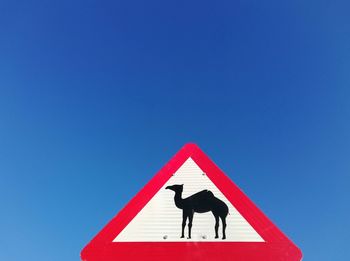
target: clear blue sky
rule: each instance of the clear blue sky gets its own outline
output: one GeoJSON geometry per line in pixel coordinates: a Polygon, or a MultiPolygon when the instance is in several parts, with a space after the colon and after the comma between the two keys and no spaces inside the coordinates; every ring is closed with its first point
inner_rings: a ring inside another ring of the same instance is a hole
{"type": "Polygon", "coordinates": [[[350,8],[349,1],[144,1],[24,1],[0,1],[0,246],[0,260],[57,261],[78,261],[81,249],[152,177],[184,144],[191,141],[198,144],[302,250],[307,261],[349,260],[350,170],[350,8]]]}

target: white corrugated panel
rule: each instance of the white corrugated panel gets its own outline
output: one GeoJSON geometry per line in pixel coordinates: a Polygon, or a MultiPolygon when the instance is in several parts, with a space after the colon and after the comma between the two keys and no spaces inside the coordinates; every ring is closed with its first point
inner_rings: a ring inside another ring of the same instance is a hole
{"type": "Polygon", "coordinates": [[[176,242],[194,241],[217,242],[265,242],[260,236],[240,214],[235,208],[203,172],[193,160],[189,158],[147,204],[113,241],[116,242],[157,242],[161,241],[176,242]],[[174,192],[170,190],[166,190],[165,187],[176,184],[184,184],[184,188],[182,197],[185,198],[195,193],[205,189],[212,191],[215,196],[226,203],[229,208],[229,214],[226,219],[227,224],[226,233],[226,240],[222,240],[222,225],[220,220],[219,233],[219,239],[215,239],[215,232],[214,228],[215,222],[214,216],[211,212],[194,214],[192,232],[192,238],[187,240],[188,230],[187,224],[185,230],[185,238],[181,238],[182,210],[176,207],[174,201],[174,192]]]}

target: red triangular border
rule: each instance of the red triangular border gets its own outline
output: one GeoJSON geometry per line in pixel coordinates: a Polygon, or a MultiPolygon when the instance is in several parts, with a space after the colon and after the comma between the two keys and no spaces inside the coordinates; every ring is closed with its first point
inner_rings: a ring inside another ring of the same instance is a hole
{"type": "Polygon", "coordinates": [[[151,180],[100,232],[96,236],[81,252],[81,257],[83,261],[89,261],[144,260],[155,261],[159,260],[173,261],[198,260],[203,261],[216,260],[227,261],[231,260],[240,261],[260,261],[271,260],[300,261],[302,257],[302,253],[263,213],[201,150],[196,144],[186,144],[151,180]],[[259,234],[263,238],[265,242],[203,242],[199,243],[195,242],[112,242],[116,237],[151,199],[190,156],[231,203],[259,234]]]}

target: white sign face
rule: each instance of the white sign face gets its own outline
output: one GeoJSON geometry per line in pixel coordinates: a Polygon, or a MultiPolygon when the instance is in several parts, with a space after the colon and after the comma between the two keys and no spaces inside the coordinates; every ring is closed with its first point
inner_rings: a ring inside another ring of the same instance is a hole
{"type": "Polygon", "coordinates": [[[189,158],[166,183],[112,242],[184,242],[189,241],[200,242],[265,242],[262,238],[242,216],[205,174],[193,160],[189,158]],[[191,233],[189,231],[189,221],[193,218],[192,222],[191,233]],[[224,232],[223,230],[223,220],[227,224],[224,232]],[[182,226],[184,219],[186,223],[183,230],[182,226]],[[216,230],[216,224],[220,225],[216,230]]]}

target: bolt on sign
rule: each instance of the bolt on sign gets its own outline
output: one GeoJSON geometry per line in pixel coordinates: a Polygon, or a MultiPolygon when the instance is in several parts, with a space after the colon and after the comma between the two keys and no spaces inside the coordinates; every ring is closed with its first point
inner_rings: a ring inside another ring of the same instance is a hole
{"type": "Polygon", "coordinates": [[[152,261],[185,261],[189,260],[208,261],[216,260],[225,261],[299,261],[303,258],[300,249],[277,228],[233,182],[194,144],[186,144],[149,182],[95,237],[81,252],[82,261],[114,261],[118,260],[129,261],[139,260],[152,261]]]}

